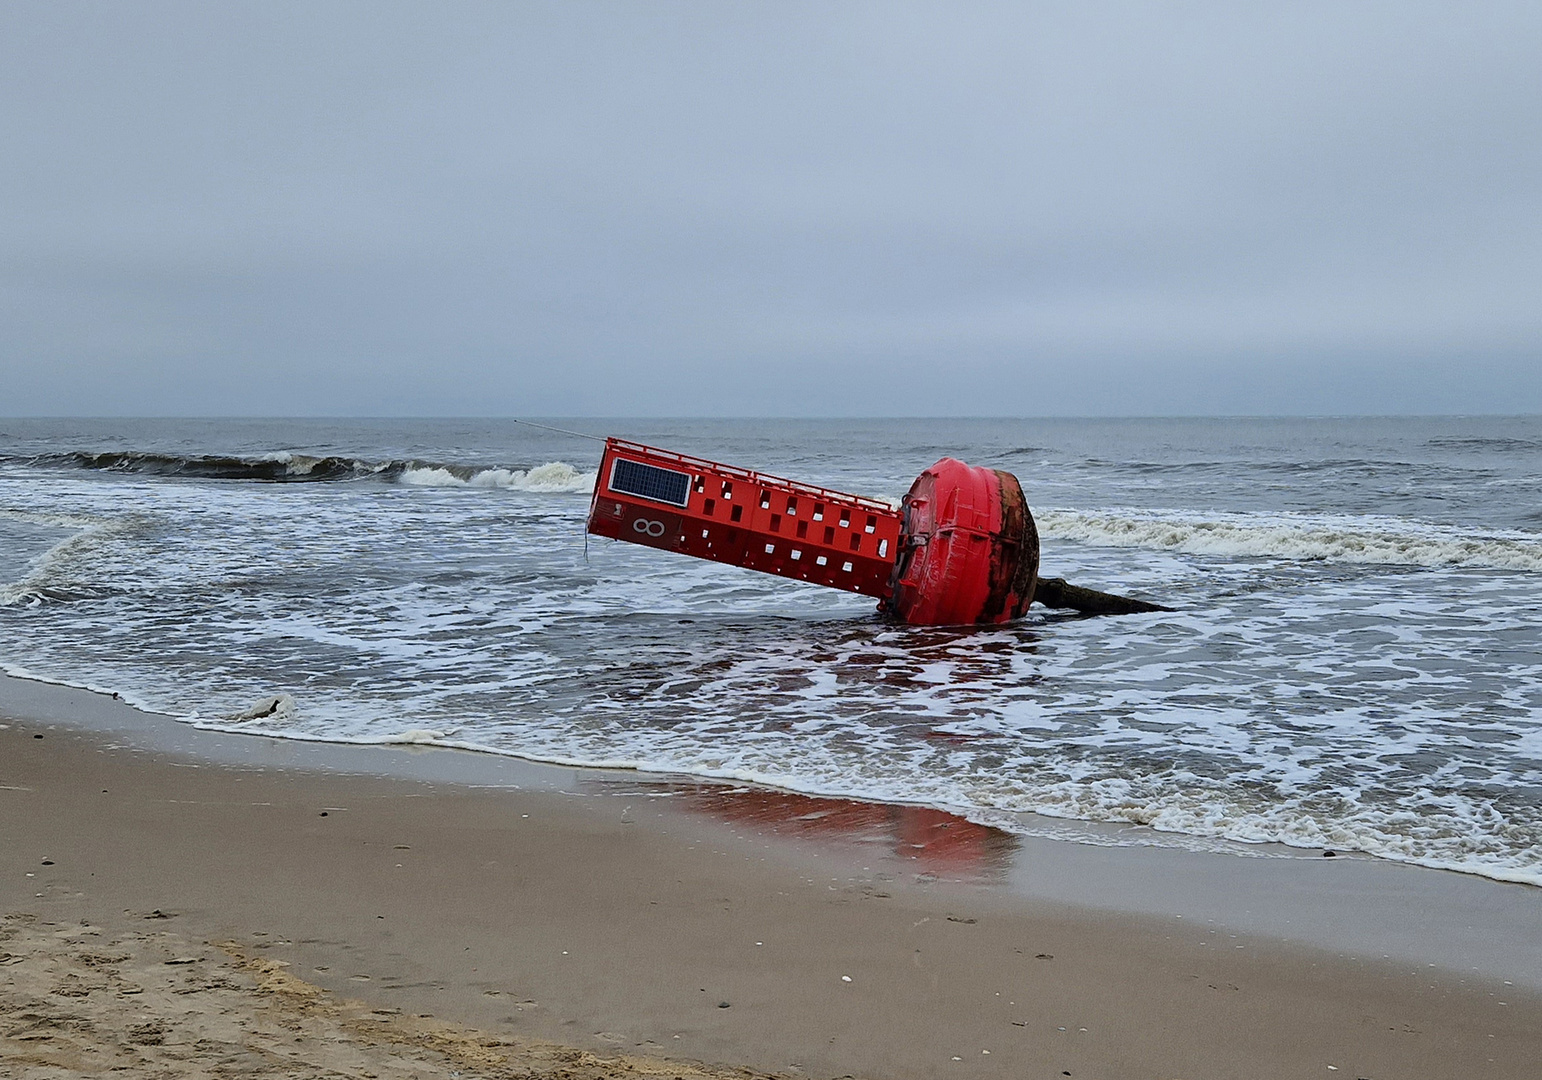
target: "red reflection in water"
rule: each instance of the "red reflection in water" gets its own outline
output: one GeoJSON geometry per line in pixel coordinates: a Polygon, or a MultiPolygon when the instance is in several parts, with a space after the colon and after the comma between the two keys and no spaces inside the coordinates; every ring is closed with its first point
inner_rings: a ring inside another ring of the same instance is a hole
{"type": "Polygon", "coordinates": [[[1006,868],[1018,843],[1010,834],[931,808],[859,802],[758,789],[705,787],[675,789],[686,807],[730,823],[780,835],[845,842],[880,844],[907,861],[918,872],[950,877],[990,876],[1006,868]]]}

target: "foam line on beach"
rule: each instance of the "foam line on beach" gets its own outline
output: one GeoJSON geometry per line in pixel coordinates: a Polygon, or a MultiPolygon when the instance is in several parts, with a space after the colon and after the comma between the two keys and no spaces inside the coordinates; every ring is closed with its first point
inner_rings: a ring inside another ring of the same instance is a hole
{"type": "MultiPolygon", "coordinates": [[[[565,767],[680,775],[720,782],[741,783],[804,795],[938,809],[973,822],[1023,836],[1038,836],[1104,846],[1152,846],[1251,854],[1246,847],[1275,844],[1294,849],[1350,851],[1422,867],[1454,871],[1512,883],[1542,886],[1542,855],[1519,859],[1515,853],[1466,847],[1466,831],[1456,827],[1448,837],[1433,836],[1427,827],[1417,837],[1401,830],[1379,810],[1348,811],[1326,824],[1295,802],[1244,807],[1196,779],[1188,789],[1165,783],[1101,782],[1018,783],[992,794],[976,791],[979,801],[968,804],[916,786],[906,789],[834,776],[826,778],[731,764],[714,765],[685,759],[565,754],[534,746],[515,750],[428,729],[359,736],[321,735],[294,728],[189,716],[184,720],[206,730],[342,744],[419,744],[498,755],[565,767]],[[1057,823],[1145,826],[1151,833],[1123,832],[1116,835],[1057,823]],[[1033,821],[1034,817],[1055,819],[1056,825],[1033,821]]],[[[1475,805],[1452,808],[1456,816],[1484,815],[1484,808],[1475,805]]]]}
{"type": "MultiPolygon", "coordinates": [[[[1324,822],[1297,801],[1243,806],[1195,776],[1183,785],[1174,777],[1137,781],[1017,782],[992,791],[974,791],[971,803],[921,784],[902,789],[878,781],[866,782],[835,774],[793,773],[737,761],[709,762],[676,756],[566,754],[536,743],[515,749],[469,738],[461,731],[398,727],[348,734],[295,724],[304,709],[284,713],[273,722],[184,714],[172,718],[202,730],[333,745],[420,745],[494,755],[562,767],[696,777],[708,781],[743,784],[804,795],[936,809],[1013,834],[1110,847],[1161,847],[1262,856],[1264,844],[1305,851],[1355,852],[1417,866],[1463,873],[1509,883],[1542,886],[1542,854],[1506,851],[1461,827],[1461,821],[1490,815],[1493,810],[1462,799],[1448,807],[1450,835],[1436,835],[1431,821],[1410,834],[1379,808],[1345,809],[1324,822]],[[1143,826],[1111,833],[1096,826],[1143,826]]],[[[0,666],[10,676],[116,696],[142,711],[171,715],[138,695],[117,693],[103,686],[50,678],[8,663],[0,666]]]]}

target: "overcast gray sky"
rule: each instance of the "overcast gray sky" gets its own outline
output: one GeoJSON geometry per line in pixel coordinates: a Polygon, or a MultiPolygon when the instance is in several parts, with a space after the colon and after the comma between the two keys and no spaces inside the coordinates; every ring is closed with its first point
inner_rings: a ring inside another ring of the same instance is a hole
{"type": "Polygon", "coordinates": [[[0,414],[264,414],[765,415],[1542,412],[1542,3],[787,3],[73,3],[11,1],[0,7],[0,414]]]}

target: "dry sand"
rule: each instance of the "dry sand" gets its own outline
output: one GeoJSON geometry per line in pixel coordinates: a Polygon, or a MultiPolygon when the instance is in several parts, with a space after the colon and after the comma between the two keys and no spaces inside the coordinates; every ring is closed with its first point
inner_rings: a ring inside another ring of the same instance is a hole
{"type": "Polygon", "coordinates": [[[683,1080],[727,1080],[756,1074],[625,1055],[602,1056],[535,1039],[495,1035],[335,995],[290,973],[288,963],[262,955],[271,943],[201,942],[156,926],[165,916],[146,913],[144,925],[112,934],[88,923],[63,926],[14,912],[0,921],[0,964],[6,967],[0,994],[0,1074],[31,1078],[87,1076],[110,1072],[186,1078],[331,1077],[400,1078],[470,1076],[596,1080],[618,1076],[683,1080]]]}
{"type": "Polygon", "coordinates": [[[1131,1078],[1525,1078],[1542,1074],[1542,999],[1472,974],[1365,962],[1198,926],[1036,903],[973,885],[915,881],[743,836],[670,812],[664,800],[468,788],[391,778],[248,769],[141,752],[65,726],[12,722],[0,732],[0,904],[10,956],[0,969],[0,1076],[78,1076],[127,1067],[127,1075],[447,1076],[692,1074],[690,1060],[791,1076],[1131,1078]]]}

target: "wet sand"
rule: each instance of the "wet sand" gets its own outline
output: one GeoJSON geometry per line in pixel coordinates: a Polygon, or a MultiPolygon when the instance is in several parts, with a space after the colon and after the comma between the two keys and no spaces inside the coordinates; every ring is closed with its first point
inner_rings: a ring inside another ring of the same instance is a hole
{"type": "Polygon", "coordinates": [[[761,793],[781,813],[781,829],[751,828],[753,816],[702,812],[719,794],[676,795],[640,780],[611,786],[479,788],[446,780],[274,768],[142,748],[135,740],[31,716],[0,729],[0,951],[0,1071],[20,1076],[88,1075],[124,1063],[144,1074],[256,1075],[281,1063],[293,1075],[692,1075],[659,1062],[696,1062],[791,1076],[1203,1078],[1242,1077],[1535,1077],[1542,1054],[1542,998],[1491,973],[1343,955],[1179,917],[1139,916],[1025,896],[992,879],[989,846],[1012,840],[944,817],[851,806],[857,832],[880,819],[896,842],[889,855],[797,837],[832,815],[761,793]],[[910,841],[934,856],[921,873],[906,872],[894,853],[910,841]]]}

